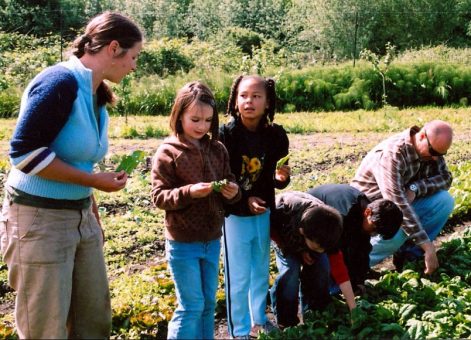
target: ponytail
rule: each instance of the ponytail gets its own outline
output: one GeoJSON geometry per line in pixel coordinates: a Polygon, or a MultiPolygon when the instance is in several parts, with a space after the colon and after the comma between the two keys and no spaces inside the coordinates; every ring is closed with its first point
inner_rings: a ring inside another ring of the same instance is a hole
{"type": "MultiPolygon", "coordinates": [[[[124,15],[114,12],[107,11],[93,18],[86,26],[84,34],[75,39],[72,45],[71,53],[79,59],[86,54],[96,54],[104,47],[108,45],[114,40],[118,41],[119,45],[123,50],[123,55],[137,43],[143,41],[143,36],[141,31],[137,25],[124,15]]],[[[116,98],[109,86],[102,82],[97,90],[97,98],[98,105],[113,104],[115,103],[116,98]]]]}

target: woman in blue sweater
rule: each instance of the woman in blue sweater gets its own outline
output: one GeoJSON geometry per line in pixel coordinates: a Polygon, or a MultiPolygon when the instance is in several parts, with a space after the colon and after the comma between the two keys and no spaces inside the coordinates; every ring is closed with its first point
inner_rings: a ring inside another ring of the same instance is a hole
{"type": "Polygon", "coordinates": [[[72,55],[69,60],[48,68],[35,77],[27,87],[23,95],[17,125],[11,141],[10,157],[12,166],[6,184],[6,191],[0,226],[0,240],[2,253],[9,270],[9,283],[17,292],[15,311],[16,328],[20,338],[109,338],[111,322],[110,297],[102,247],[103,235],[92,189],[111,192],[123,189],[128,178],[124,172],[94,172],[94,165],[104,157],[107,151],[108,116],[105,105],[114,103],[114,95],[104,80],[117,83],[135,69],[143,38],[140,30],[129,18],[117,13],[105,12],[92,19],[88,24],[83,35],[74,41],[72,55]]]}

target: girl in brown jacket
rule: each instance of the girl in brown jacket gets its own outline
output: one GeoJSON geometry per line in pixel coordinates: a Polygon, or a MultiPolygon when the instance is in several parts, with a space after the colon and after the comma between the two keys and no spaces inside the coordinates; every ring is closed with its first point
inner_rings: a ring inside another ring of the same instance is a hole
{"type": "Polygon", "coordinates": [[[203,339],[214,338],[214,315],[218,282],[221,228],[224,220],[223,203],[235,203],[241,195],[234,176],[231,172],[227,150],[218,140],[218,128],[219,122],[214,97],[209,88],[200,82],[192,82],[185,85],[178,93],[171,113],[170,124],[173,134],[160,145],[153,160],[152,173],[152,202],[159,208],[165,210],[166,242],[166,255],[175,284],[178,306],[168,326],[168,339],[203,339]],[[215,181],[228,180],[220,187],[215,181]]]}

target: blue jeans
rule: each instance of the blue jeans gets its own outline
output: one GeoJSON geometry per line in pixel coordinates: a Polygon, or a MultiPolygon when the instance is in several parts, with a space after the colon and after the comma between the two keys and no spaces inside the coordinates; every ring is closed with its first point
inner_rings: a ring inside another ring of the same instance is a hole
{"type": "Polygon", "coordinates": [[[168,326],[168,339],[214,339],[214,317],[216,302],[216,293],[218,285],[218,274],[220,250],[220,239],[207,242],[195,242],[189,243],[170,240],[166,240],[166,252],[167,258],[174,281],[178,305],[168,326]]]}
{"type": "Polygon", "coordinates": [[[225,286],[227,310],[228,331],[231,337],[249,335],[252,325],[263,325],[267,322],[266,311],[266,303],[269,286],[270,226],[270,210],[262,214],[253,216],[243,216],[229,215],[225,220],[225,225],[223,229],[225,272],[225,286]]]}
{"type": "MultiPolygon", "coordinates": [[[[444,226],[449,216],[453,210],[454,204],[454,200],[448,191],[439,191],[432,195],[414,200],[412,206],[424,229],[427,233],[431,241],[435,239],[444,226]]],[[[408,253],[415,257],[422,256],[423,252],[420,247],[414,246],[404,245],[408,238],[401,227],[394,237],[388,240],[384,240],[379,236],[371,237],[371,243],[373,248],[370,254],[370,266],[374,266],[387,257],[399,250],[403,252],[408,253]]]]}
{"type": "Polygon", "coordinates": [[[275,246],[276,262],[279,274],[270,290],[270,294],[273,312],[276,318],[278,325],[285,327],[294,326],[299,323],[298,315],[298,310],[299,300],[301,300],[301,309],[303,314],[308,310],[317,310],[325,308],[331,300],[329,292],[329,284],[330,272],[328,269],[328,257],[324,254],[315,254],[310,256],[315,257],[315,263],[311,265],[303,265],[298,257],[293,255],[285,255],[275,246]]]}

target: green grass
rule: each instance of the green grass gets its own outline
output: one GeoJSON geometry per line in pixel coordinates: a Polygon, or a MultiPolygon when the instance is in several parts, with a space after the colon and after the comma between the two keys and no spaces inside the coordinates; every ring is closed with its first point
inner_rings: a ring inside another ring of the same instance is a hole
{"type": "MultiPolygon", "coordinates": [[[[405,110],[388,108],[379,111],[329,112],[306,112],[275,115],[275,122],[284,126],[289,134],[291,155],[289,161],[292,171],[292,182],[285,190],[304,190],[317,185],[327,183],[346,183],[351,179],[362,158],[371,147],[381,140],[414,124],[420,125],[429,120],[442,119],[449,121],[455,129],[455,141],[446,158],[455,179],[451,191],[457,202],[454,213],[457,220],[469,216],[471,204],[471,189],[469,180],[471,168],[471,129],[470,108],[417,108],[405,110]]],[[[141,164],[131,177],[125,189],[116,193],[95,192],[106,236],[105,251],[111,290],[113,314],[113,338],[160,338],[166,335],[166,326],[174,307],[175,292],[164,259],[164,212],[152,207],[150,201],[150,173],[146,164],[141,164]]],[[[126,124],[125,117],[110,117],[110,152],[101,167],[108,170],[115,169],[121,156],[137,149],[144,149],[150,158],[163,137],[169,134],[168,117],[158,116],[153,117],[129,116],[126,124]]],[[[4,178],[9,169],[8,155],[8,143],[16,121],[0,119],[0,151],[0,179],[4,178]]],[[[0,316],[0,337],[11,336],[13,315],[9,312],[0,316]]],[[[224,304],[223,277],[221,269],[217,311],[219,317],[225,314],[224,304]]],[[[6,291],[0,298],[4,306],[11,305],[14,293],[6,291]]],[[[0,284],[6,288],[6,266],[0,262],[0,284]]],[[[333,325],[348,323],[343,315],[341,319],[321,319],[326,323],[333,325]]],[[[271,282],[276,273],[272,262],[271,269],[271,282]]],[[[228,119],[221,115],[221,123],[228,119]]]]}

